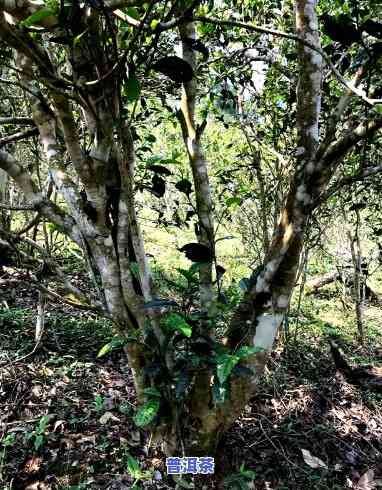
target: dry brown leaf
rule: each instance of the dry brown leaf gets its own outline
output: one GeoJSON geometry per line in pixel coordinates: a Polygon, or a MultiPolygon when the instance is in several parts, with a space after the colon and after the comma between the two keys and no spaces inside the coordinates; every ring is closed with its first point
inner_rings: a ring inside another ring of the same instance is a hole
{"type": "Polygon", "coordinates": [[[41,385],[37,384],[32,387],[31,392],[35,399],[36,398],[40,398],[42,394],[43,391],[43,387],[41,385]]]}
{"type": "Polygon", "coordinates": [[[86,443],[90,443],[94,445],[96,444],[96,437],[95,435],[87,436],[85,435],[78,438],[76,442],[82,444],[86,443]]]}
{"type": "Polygon", "coordinates": [[[316,469],[317,468],[327,468],[327,466],[322,460],[317,457],[312,455],[309,451],[305,449],[301,449],[301,450],[305,463],[312,468],[316,469]]]}
{"type": "Polygon", "coordinates": [[[110,421],[120,421],[120,419],[115,416],[110,412],[106,412],[100,417],[99,422],[103,425],[107,424],[110,421]]]}
{"type": "Polygon", "coordinates": [[[25,487],[25,490],[51,490],[52,487],[44,482],[42,481],[37,481],[33,483],[32,483],[25,487]]]}
{"type": "Polygon", "coordinates": [[[39,457],[33,456],[33,457],[26,461],[26,462],[24,466],[24,471],[27,473],[34,473],[38,471],[42,462],[43,461],[41,457],[39,457]]]}

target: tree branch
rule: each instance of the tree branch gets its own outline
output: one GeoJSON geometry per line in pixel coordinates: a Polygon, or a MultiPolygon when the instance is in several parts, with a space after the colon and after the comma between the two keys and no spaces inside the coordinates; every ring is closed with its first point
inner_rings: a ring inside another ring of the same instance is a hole
{"type": "Polygon", "coordinates": [[[5,145],[11,143],[25,139],[34,136],[38,135],[39,133],[37,128],[32,128],[25,131],[22,131],[0,138],[0,148],[5,145]]]}
{"type": "Polygon", "coordinates": [[[256,32],[280,37],[300,43],[320,54],[339,82],[350,91],[371,105],[380,104],[382,103],[382,99],[370,99],[363,90],[362,91],[346,80],[331,61],[329,56],[320,48],[316,46],[312,43],[304,39],[297,35],[288,33],[281,31],[260,26],[247,24],[240,22],[216,19],[199,16],[195,16],[192,20],[199,22],[221,26],[236,27],[244,29],[252,32],[256,32]]]}
{"type": "Polygon", "coordinates": [[[332,196],[342,189],[343,187],[351,185],[356,182],[361,182],[375,175],[382,173],[382,165],[377,165],[379,166],[368,167],[359,172],[354,175],[344,177],[336,182],[328,189],[320,195],[319,199],[319,203],[321,204],[328,200],[332,196]]]}
{"type": "Polygon", "coordinates": [[[0,203],[0,209],[3,209],[17,211],[27,211],[27,210],[31,211],[35,211],[35,205],[28,204],[22,205],[13,205],[5,203],[0,203]]]}
{"type": "Polygon", "coordinates": [[[16,183],[23,192],[27,200],[32,206],[49,220],[61,228],[63,232],[72,238],[75,242],[81,246],[82,242],[80,232],[72,217],[66,213],[54,203],[48,200],[42,193],[38,191],[37,187],[33,181],[31,175],[8,153],[0,149],[0,168],[4,170],[16,183]]]}
{"type": "Polygon", "coordinates": [[[14,117],[10,116],[12,117],[0,117],[0,125],[5,125],[9,124],[18,125],[29,125],[34,126],[35,124],[32,118],[28,117],[14,117]]]}

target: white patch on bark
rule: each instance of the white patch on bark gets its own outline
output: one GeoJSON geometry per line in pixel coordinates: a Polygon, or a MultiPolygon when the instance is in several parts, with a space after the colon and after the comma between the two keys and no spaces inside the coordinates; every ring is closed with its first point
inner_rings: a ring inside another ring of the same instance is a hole
{"type": "Polygon", "coordinates": [[[259,275],[257,279],[256,286],[256,292],[258,293],[264,291],[265,291],[266,283],[264,279],[264,278],[259,275]]]}
{"type": "Polygon", "coordinates": [[[316,16],[313,16],[313,18],[311,18],[309,22],[309,26],[312,31],[318,30],[318,24],[316,16]]]}
{"type": "Polygon", "coordinates": [[[281,324],[283,319],[283,314],[270,314],[265,313],[257,317],[257,321],[256,332],[253,341],[254,347],[259,347],[266,350],[270,350],[272,348],[277,331],[281,324]]]}
{"type": "Polygon", "coordinates": [[[111,236],[110,236],[108,237],[104,240],[104,243],[106,247],[111,247],[113,245],[113,241],[111,236]]]}
{"type": "Polygon", "coordinates": [[[119,206],[120,211],[124,212],[124,213],[128,211],[128,209],[127,205],[124,201],[120,201],[119,206]]]}
{"type": "Polygon", "coordinates": [[[307,130],[307,132],[312,139],[317,143],[319,142],[319,134],[318,125],[316,124],[312,124],[307,130]]]}
{"type": "Polygon", "coordinates": [[[58,153],[54,148],[50,147],[46,149],[46,154],[48,159],[50,159],[56,155],[58,153]]]}
{"type": "Polygon", "coordinates": [[[316,0],[306,0],[304,11],[305,16],[311,21],[315,18],[315,10],[316,0]]]}
{"type": "Polygon", "coordinates": [[[56,142],[54,138],[50,135],[42,136],[41,135],[41,140],[45,151],[47,151],[51,145],[55,145],[56,142]]]}
{"type": "Polygon", "coordinates": [[[304,184],[300,184],[297,189],[297,191],[296,195],[297,199],[301,201],[302,200],[304,199],[305,190],[305,186],[304,184]]]}
{"type": "Polygon", "coordinates": [[[321,55],[318,53],[312,50],[311,59],[312,64],[319,66],[321,65],[322,59],[321,55]]]}
{"type": "Polygon", "coordinates": [[[307,164],[306,169],[308,174],[312,174],[314,172],[315,168],[315,166],[313,162],[311,161],[307,164]]]}
{"type": "Polygon", "coordinates": [[[65,173],[60,170],[56,170],[55,173],[57,178],[61,180],[65,179],[66,176],[65,173]]]}
{"type": "Polygon", "coordinates": [[[296,197],[298,201],[302,202],[302,203],[306,204],[310,203],[311,199],[310,195],[306,192],[306,186],[303,184],[301,184],[297,189],[296,197]]]}
{"type": "Polygon", "coordinates": [[[288,307],[289,301],[289,297],[286,295],[280,295],[277,301],[277,307],[282,309],[286,309],[288,307]]]}
{"type": "Polygon", "coordinates": [[[195,140],[189,137],[187,139],[187,145],[189,153],[192,157],[195,155],[195,140]]]}
{"type": "Polygon", "coordinates": [[[12,25],[15,25],[16,23],[15,19],[7,12],[4,12],[4,17],[7,22],[12,25]]]}
{"type": "Polygon", "coordinates": [[[296,156],[300,156],[304,154],[306,150],[305,149],[304,147],[298,147],[296,150],[296,156]]]}
{"type": "Polygon", "coordinates": [[[276,259],[272,259],[274,260],[269,261],[265,269],[264,278],[267,282],[268,281],[272,278],[276,271],[278,264],[279,261],[276,259]]]}

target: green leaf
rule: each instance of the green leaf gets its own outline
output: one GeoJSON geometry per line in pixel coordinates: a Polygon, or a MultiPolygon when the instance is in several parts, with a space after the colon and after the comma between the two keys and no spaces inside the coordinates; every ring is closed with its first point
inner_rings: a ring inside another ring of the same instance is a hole
{"type": "Polygon", "coordinates": [[[217,376],[220,384],[223,384],[227,379],[231,373],[233,369],[240,359],[237,355],[231,355],[225,354],[218,357],[217,364],[217,376]]]}
{"type": "Polygon", "coordinates": [[[139,20],[140,18],[140,17],[139,13],[137,9],[133,7],[130,7],[123,9],[123,12],[127,14],[129,16],[136,20],[139,20]]]}
{"type": "Polygon", "coordinates": [[[50,414],[42,416],[40,420],[37,428],[36,431],[37,434],[43,434],[49,424],[49,422],[54,416],[53,414],[50,414]]]}
{"type": "Polygon", "coordinates": [[[161,398],[162,395],[161,394],[157,388],[153,387],[149,387],[144,389],[144,394],[148,396],[156,397],[161,398]]]}
{"type": "Polygon", "coordinates": [[[227,490],[249,490],[249,487],[247,482],[245,478],[239,473],[235,473],[226,477],[223,482],[223,488],[227,490]]]}
{"type": "Polygon", "coordinates": [[[177,268],[177,270],[182,276],[186,278],[186,280],[190,283],[192,283],[197,281],[196,272],[198,271],[194,270],[191,271],[191,267],[189,270],[181,269],[183,268],[177,268]]]}
{"type": "Polygon", "coordinates": [[[137,100],[139,96],[141,91],[140,84],[138,80],[135,75],[130,75],[127,81],[126,88],[126,92],[127,98],[129,102],[133,102],[137,100]]]}
{"type": "Polygon", "coordinates": [[[12,446],[15,442],[16,441],[16,437],[15,434],[11,433],[12,434],[8,434],[1,442],[1,445],[4,447],[8,447],[12,446]]]}
{"type": "Polygon", "coordinates": [[[235,353],[235,355],[239,357],[239,359],[242,359],[249,356],[259,352],[264,351],[264,349],[260,347],[245,346],[241,346],[235,353]]]}
{"type": "Polygon", "coordinates": [[[171,164],[179,165],[181,163],[173,158],[167,159],[165,158],[161,155],[153,155],[149,157],[146,162],[147,165],[152,164],[159,163],[168,165],[171,164]]]}
{"type": "Polygon", "coordinates": [[[81,33],[74,38],[73,41],[73,47],[74,47],[79,44],[79,43],[81,39],[88,30],[87,29],[81,33]]]}
{"type": "Polygon", "coordinates": [[[176,313],[172,313],[166,318],[164,322],[165,326],[171,330],[174,330],[180,332],[187,337],[191,337],[192,333],[192,327],[186,321],[182,316],[176,313]]]}
{"type": "Polygon", "coordinates": [[[125,344],[127,339],[119,338],[118,337],[113,339],[102,347],[99,351],[96,358],[100,358],[104,356],[113,350],[121,347],[125,344]]]}
{"type": "Polygon", "coordinates": [[[20,24],[28,27],[38,23],[42,20],[48,17],[54,16],[54,13],[49,9],[42,9],[37,11],[31,15],[21,22],[20,23],[20,24]]]}
{"type": "Polygon", "coordinates": [[[159,23],[160,22],[156,19],[153,19],[150,24],[151,29],[154,30],[155,30],[155,29],[159,23]]]}
{"type": "Polygon", "coordinates": [[[158,412],[160,405],[160,401],[157,399],[152,399],[140,407],[137,412],[133,419],[135,423],[138,427],[143,427],[151,423],[154,418],[158,412]]]}
{"type": "Polygon", "coordinates": [[[40,434],[39,434],[35,436],[34,445],[35,450],[38,451],[41,446],[43,445],[44,441],[44,436],[40,434]]]}
{"type": "Polygon", "coordinates": [[[241,198],[237,197],[228,197],[225,202],[227,207],[229,208],[230,207],[234,208],[238,207],[241,203],[241,198]]]}
{"type": "Polygon", "coordinates": [[[100,358],[109,353],[112,349],[112,343],[110,342],[106,344],[98,351],[97,358],[100,358]]]}
{"type": "Polygon", "coordinates": [[[134,277],[139,280],[140,278],[140,270],[139,266],[137,262],[131,262],[130,265],[130,270],[134,277]]]}
{"type": "Polygon", "coordinates": [[[137,460],[132,456],[128,453],[125,453],[127,464],[127,469],[130,474],[134,480],[135,479],[140,478],[141,472],[139,464],[137,460]]]}
{"type": "Polygon", "coordinates": [[[253,481],[256,477],[256,472],[255,472],[251,470],[240,469],[240,474],[245,478],[251,481],[252,479],[253,481]]]}
{"type": "Polygon", "coordinates": [[[63,233],[64,232],[64,228],[60,226],[53,223],[49,223],[48,222],[47,227],[52,233],[55,231],[63,233]]]}

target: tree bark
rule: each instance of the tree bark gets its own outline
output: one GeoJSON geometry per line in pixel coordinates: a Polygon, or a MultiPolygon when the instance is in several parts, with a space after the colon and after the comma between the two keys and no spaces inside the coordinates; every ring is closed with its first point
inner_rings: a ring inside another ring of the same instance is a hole
{"type": "MultiPolygon", "coordinates": [[[[179,31],[182,43],[182,57],[192,68],[194,75],[193,80],[183,83],[180,118],[184,142],[188,153],[190,165],[192,170],[196,202],[196,209],[198,217],[198,231],[197,236],[199,243],[211,249],[213,257],[215,254],[215,241],[211,189],[209,181],[207,163],[202,150],[201,141],[204,124],[197,127],[195,117],[197,90],[197,62],[195,53],[190,46],[190,40],[195,40],[196,36],[195,24],[191,23],[180,25],[179,31]]],[[[200,265],[200,303],[202,311],[211,317],[215,305],[213,304],[214,296],[212,280],[212,263],[200,265]]]]}

